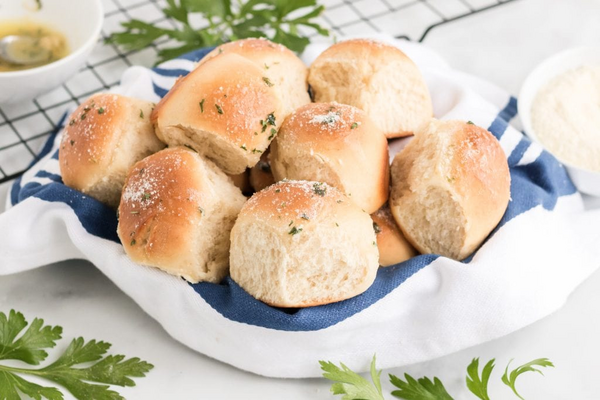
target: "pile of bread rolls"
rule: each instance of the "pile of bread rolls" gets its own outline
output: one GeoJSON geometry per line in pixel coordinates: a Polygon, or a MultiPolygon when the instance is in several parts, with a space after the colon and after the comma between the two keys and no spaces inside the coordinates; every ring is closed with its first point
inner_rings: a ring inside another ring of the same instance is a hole
{"type": "Polygon", "coordinates": [[[416,65],[398,48],[372,40],[351,40],[332,45],[307,68],[293,51],[264,39],[247,39],[224,44],[207,55],[190,74],[181,78],[158,104],[108,93],[93,95],[71,115],[60,146],[59,157],[63,183],[119,210],[118,235],[128,256],[137,263],[155,267],[192,282],[219,282],[227,275],[254,297],[276,307],[306,307],[344,300],[366,291],[373,282],[379,266],[395,265],[421,253],[434,253],[461,260],[477,249],[502,218],[510,198],[510,176],[506,158],[497,140],[487,131],[469,122],[433,120],[430,93],[416,65]],[[388,138],[415,136],[389,165],[388,138]]]}

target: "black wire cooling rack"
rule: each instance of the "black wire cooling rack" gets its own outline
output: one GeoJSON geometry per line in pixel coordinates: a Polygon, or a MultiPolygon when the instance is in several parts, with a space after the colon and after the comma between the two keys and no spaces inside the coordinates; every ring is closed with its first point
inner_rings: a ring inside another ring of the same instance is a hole
{"type": "MultiPolygon", "coordinates": [[[[75,107],[93,93],[108,89],[117,84],[123,72],[131,65],[152,66],[157,50],[167,42],[160,42],[141,51],[126,52],[113,45],[105,45],[102,40],[115,31],[121,30],[120,23],[131,18],[141,19],[159,26],[174,24],[169,19],[165,18],[161,10],[166,0],[103,0],[105,13],[102,36],[85,66],[71,79],[53,91],[27,102],[0,107],[0,183],[16,178],[25,171],[52,132],[59,128],[61,118],[66,111],[75,107]]],[[[415,41],[423,41],[430,31],[439,26],[517,0],[320,0],[326,7],[321,23],[331,29],[334,34],[341,36],[382,32],[415,41]]]]}

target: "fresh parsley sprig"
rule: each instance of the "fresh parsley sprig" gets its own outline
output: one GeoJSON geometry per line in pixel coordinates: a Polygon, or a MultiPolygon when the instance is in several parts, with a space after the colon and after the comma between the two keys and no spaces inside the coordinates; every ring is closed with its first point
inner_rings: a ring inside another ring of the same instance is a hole
{"type": "MultiPolygon", "coordinates": [[[[324,377],[334,382],[330,388],[334,395],[343,394],[342,400],[384,400],[380,379],[381,371],[377,371],[374,356],[370,368],[372,383],[340,362],[341,368],[330,362],[319,361],[324,377]]],[[[427,377],[416,379],[408,374],[404,374],[404,380],[390,373],[389,377],[392,385],[399,389],[391,392],[392,396],[406,400],[455,400],[452,396],[447,392],[441,380],[436,377],[432,380],[427,377]]],[[[474,358],[467,368],[466,384],[469,391],[482,400],[490,400],[488,393],[488,382],[494,368],[495,359],[488,361],[479,375],[479,358],[474,358]]],[[[514,370],[509,375],[507,367],[501,381],[511,388],[515,395],[524,400],[516,390],[515,385],[518,376],[526,372],[532,371],[542,373],[537,367],[555,367],[547,358],[541,358],[522,365],[514,370]]]]}
{"type": "Polygon", "coordinates": [[[322,14],[325,8],[313,0],[166,0],[167,5],[163,10],[164,15],[176,21],[177,27],[172,29],[161,27],[135,19],[122,23],[125,31],[112,34],[106,41],[123,46],[126,50],[137,50],[145,48],[157,40],[166,37],[181,43],[178,47],[161,49],[158,53],[158,62],[168,60],[190,51],[203,47],[219,45],[228,41],[252,37],[266,37],[275,42],[283,44],[294,51],[301,52],[309,43],[309,39],[299,31],[298,27],[306,27],[324,36],[329,36],[329,31],[317,23],[315,19],[322,14]],[[200,28],[193,28],[190,19],[191,14],[201,14],[208,25],[200,28]]]}
{"type": "Polygon", "coordinates": [[[471,363],[467,368],[467,374],[466,382],[468,389],[479,398],[482,400],[490,400],[487,391],[488,381],[494,367],[495,359],[490,360],[484,367],[480,378],[479,373],[479,358],[474,358],[471,363]]]}
{"type": "MultiPolygon", "coordinates": [[[[20,392],[34,399],[63,400],[63,395],[57,388],[42,386],[28,381],[20,375],[28,375],[46,379],[60,385],[65,388],[78,399],[112,400],[123,399],[117,392],[111,390],[109,385],[126,386],[136,386],[131,377],[144,377],[154,366],[137,358],[126,359],[123,355],[105,355],[111,345],[105,342],[93,340],[86,342],[82,337],[73,340],[61,356],[54,362],[46,367],[35,369],[11,367],[0,364],[0,400],[20,400],[20,392]],[[80,364],[88,364],[84,368],[80,364]]],[[[34,319],[25,332],[18,338],[19,334],[26,328],[28,323],[22,313],[11,310],[8,316],[0,311],[0,360],[19,360],[31,365],[38,365],[47,358],[48,354],[44,349],[52,348],[61,337],[62,327],[44,325],[44,321],[38,318],[34,319]]]]}
{"type": "Polygon", "coordinates": [[[325,378],[335,382],[331,388],[332,394],[343,394],[342,400],[353,400],[357,399],[374,400],[384,400],[380,379],[381,371],[377,371],[376,366],[376,357],[374,356],[371,363],[370,371],[372,382],[369,381],[353,371],[341,362],[341,368],[330,362],[319,361],[325,378]]]}
{"type": "Polygon", "coordinates": [[[521,400],[525,400],[517,391],[515,386],[517,377],[522,374],[526,372],[537,372],[543,375],[543,373],[538,369],[534,366],[543,367],[554,367],[553,363],[546,358],[540,358],[524,364],[512,371],[508,375],[508,370],[511,360],[507,366],[503,375],[501,379],[503,383],[511,388],[515,395],[519,397],[521,400]]]}
{"type": "Polygon", "coordinates": [[[415,379],[408,374],[404,374],[406,381],[404,381],[394,375],[390,374],[390,382],[401,390],[396,390],[390,393],[394,396],[401,399],[416,400],[453,400],[453,398],[449,395],[441,381],[436,377],[432,380],[426,377],[415,379]]]}

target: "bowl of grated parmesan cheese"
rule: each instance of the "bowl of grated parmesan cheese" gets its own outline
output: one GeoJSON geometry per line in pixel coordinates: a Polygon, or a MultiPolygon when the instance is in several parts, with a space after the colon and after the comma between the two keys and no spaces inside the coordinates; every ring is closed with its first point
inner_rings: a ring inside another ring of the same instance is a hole
{"type": "Polygon", "coordinates": [[[584,193],[600,197],[600,48],[585,47],[566,50],[547,59],[531,72],[525,81],[520,91],[518,108],[526,134],[533,140],[541,145],[563,163],[577,189],[584,193]]]}

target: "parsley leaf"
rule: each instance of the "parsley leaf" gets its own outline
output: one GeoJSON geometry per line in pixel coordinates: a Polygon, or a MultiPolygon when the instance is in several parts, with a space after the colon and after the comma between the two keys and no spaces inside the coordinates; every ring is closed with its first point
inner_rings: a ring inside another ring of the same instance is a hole
{"type": "Polygon", "coordinates": [[[57,340],[61,339],[62,328],[57,326],[53,327],[49,326],[43,326],[44,322],[42,319],[35,318],[25,332],[19,339],[15,340],[16,336],[28,325],[22,313],[11,310],[8,317],[3,313],[0,313],[0,360],[6,360],[8,359],[19,360],[33,365],[37,365],[49,355],[42,349],[55,347],[57,340]]]}
{"type": "Polygon", "coordinates": [[[315,19],[323,13],[325,7],[317,4],[317,0],[242,0],[235,2],[228,0],[166,0],[166,5],[162,12],[168,17],[178,22],[175,28],[164,28],[135,19],[121,23],[125,30],[111,35],[106,42],[118,44],[129,50],[139,50],[147,47],[158,39],[167,38],[180,43],[178,47],[161,49],[158,54],[159,62],[167,60],[198,48],[218,45],[233,40],[252,37],[264,37],[288,47],[294,51],[300,52],[309,44],[309,39],[300,33],[299,27],[308,28],[323,36],[329,36],[329,31],[318,24],[315,19]],[[208,24],[199,30],[191,26],[192,14],[200,14],[208,24]]]}
{"type": "Polygon", "coordinates": [[[390,374],[390,382],[401,390],[396,390],[390,393],[395,397],[407,400],[454,400],[447,392],[441,381],[435,376],[432,382],[427,376],[417,380],[405,373],[404,376],[406,382],[394,375],[390,374]]]}
{"type": "Polygon", "coordinates": [[[50,387],[46,387],[27,381],[19,376],[11,373],[0,370],[0,399],[15,400],[19,400],[20,398],[19,391],[29,396],[34,399],[39,400],[45,398],[51,400],[63,400],[63,395],[58,389],[50,387]]]}
{"type": "Polygon", "coordinates": [[[375,355],[371,361],[370,371],[372,382],[371,382],[354,372],[341,362],[341,368],[330,362],[319,361],[321,368],[324,372],[323,377],[336,383],[331,386],[331,390],[334,395],[343,394],[342,400],[384,400],[380,380],[381,371],[377,371],[375,366],[376,360],[375,355]]]}
{"type": "Polygon", "coordinates": [[[467,374],[466,383],[469,390],[476,396],[482,400],[490,400],[487,392],[488,382],[494,366],[495,359],[490,360],[483,368],[481,377],[480,379],[478,371],[479,363],[479,358],[474,358],[467,368],[467,374]]]}
{"type": "MultiPolygon", "coordinates": [[[[128,386],[136,386],[131,377],[144,377],[154,366],[137,358],[126,359],[123,355],[105,355],[111,345],[105,342],[93,340],[86,342],[82,337],[72,340],[69,346],[55,362],[45,367],[37,369],[26,369],[0,365],[0,399],[18,400],[21,392],[35,399],[63,400],[63,395],[58,389],[39,385],[26,380],[20,375],[31,375],[55,382],[68,390],[78,399],[116,400],[122,398],[118,393],[109,389],[109,385],[128,386]],[[84,367],[74,367],[82,364],[89,364],[84,367]]],[[[43,320],[35,319],[21,337],[15,341],[16,336],[27,326],[24,316],[12,310],[7,318],[4,313],[0,313],[0,359],[16,359],[37,365],[47,357],[47,353],[41,349],[54,346],[62,333],[62,327],[43,326],[43,320]]]]}
{"type": "Polygon", "coordinates": [[[518,376],[526,372],[537,372],[543,375],[543,373],[538,369],[534,366],[543,367],[554,367],[553,363],[549,359],[545,358],[539,358],[541,359],[536,359],[520,366],[515,369],[508,375],[508,370],[510,363],[506,366],[505,372],[501,379],[504,384],[510,387],[516,396],[523,400],[525,399],[517,392],[515,385],[518,376]]]}

